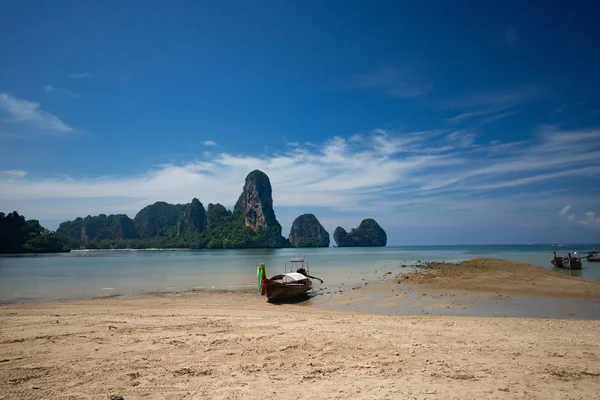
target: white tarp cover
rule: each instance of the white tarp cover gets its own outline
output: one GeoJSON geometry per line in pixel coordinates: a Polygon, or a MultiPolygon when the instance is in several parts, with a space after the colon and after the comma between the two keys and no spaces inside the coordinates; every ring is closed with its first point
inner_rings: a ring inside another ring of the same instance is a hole
{"type": "Polygon", "coordinates": [[[299,273],[295,272],[293,272],[284,274],[286,276],[291,278],[292,280],[297,281],[305,279],[307,279],[307,277],[299,273]]]}

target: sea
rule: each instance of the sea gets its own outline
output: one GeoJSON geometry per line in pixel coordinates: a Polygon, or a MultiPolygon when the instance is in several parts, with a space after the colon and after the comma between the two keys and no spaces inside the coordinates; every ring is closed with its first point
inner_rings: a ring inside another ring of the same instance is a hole
{"type": "Polygon", "coordinates": [[[568,251],[584,253],[600,248],[600,244],[583,245],[512,245],[446,246],[395,246],[363,248],[259,249],[223,250],[128,250],[74,251],[69,253],[47,254],[0,255],[0,302],[13,302],[111,296],[155,292],[181,291],[199,289],[251,289],[257,287],[256,269],[259,263],[265,263],[267,276],[283,273],[290,270],[285,264],[290,258],[300,256],[306,257],[311,275],[323,279],[327,286],[349,285],[380,278],[389,272],[396,274],[409,271],[415,264],[435,261],[458,262],[478,257],[497,258],[528,263],[567,274],[593,279],[600,279],[600,263],[589,263],[583,259],[583,269],[578,271],[556,269],[551,265],[552,251],[565,255],[568,251]]]}

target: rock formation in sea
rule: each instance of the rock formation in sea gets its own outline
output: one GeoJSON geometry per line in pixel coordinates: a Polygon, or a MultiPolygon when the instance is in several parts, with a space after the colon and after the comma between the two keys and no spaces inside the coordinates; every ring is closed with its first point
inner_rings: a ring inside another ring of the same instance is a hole
{"type": "Polygon", "coordinates": [[[292,225],[288,239],[291,247],[329,247],[330,242],[330,238],[329,234],[314,215],[309,213],[301,215],[295,219],[292,225]]]}
{"type": "Polygon", "coordinates": [[[283,247],[283,240],[281,234],[281,226],[277,220],[273,208],[272,189],[268,176],[263,172],[259,170],[254,170],[247,175],[242,192],[234,207],[234,214],[242,214],[244,225],[252,231],[260,234],[252,242],[252,246],[261,247],[283,247]]]}
{"type": "Polygon", "coordinates": [[[186,204],[171,204],[161,201],[159,201],[145,207],[137,213],[133,220],[136,230],[141,238],[153,238],[168,235],[170,230],[176,227],[179,218],[187,206],[186,204]]]}
{"type": "Polygon", "coordinates": [[[244,216],[244,224],[255,232],[261,227],[266,227],[277,223],[273,209],[272,190],[269,178],[266,174],[258,170],[254,170],[247,175],[242,193],[234,207],[234,212],[241,212],[244,216]]]}
{"type": "Polygon", "coordinates": [[[356,229],[352,229],[350,233],[346,232],[342,227],[337,227],[334,233],[334,237],[337,247],[358,247],[381,246],[385,246],[387,243],[387,237],[386,233],[374,219],[364,219],[356,229]]]}
{"type": "Polygon", "coordinates": [[[206,221],[205,223],[207,228],[214,229],[221,227],[228,222],[229,218],[232,214],[232,213],[219,203],[215,204],[209,202],[208,208],[206,214],[206,221]]]}
{"type": "Polygon", "coordinates": [[[65,222],[60,225],[58,232],[67,238],[72,248],[147,248],[151,247],[202,248],[275,248],[287,246],[289,242],[281,236],[281,226],[277,220],[273,208],[272,190],[269,177],[258,169],[249,173],[233,212],[220,204],[209,204],[206,210],[201,202],[195,198],[188,204],[171,204],[159,201],[140,210],[132,221],[127,215],[107,215],[90,216],[65,222]]]}
{"type": "Polygon", "coordinates": [[[135,239],[140,238],[132,220],[125,214],[108,215],[100,214],[97,216],[88,216],[84,218],[79,217],[72,221],[67,221],[60,224],[56,232],[70,239],[78,241],[105,240],[114,240],[135,239]]]}
{"type": "Polygon", "coordinates": [[[202,233],[204,229],[206,220],[206,211],[202,203],[197,198],[193,198],[191,203],[187,204],[183,212],[178,219],[176,229],[176,235],[179,236],[185,235],[192,236],[202,233]]]}

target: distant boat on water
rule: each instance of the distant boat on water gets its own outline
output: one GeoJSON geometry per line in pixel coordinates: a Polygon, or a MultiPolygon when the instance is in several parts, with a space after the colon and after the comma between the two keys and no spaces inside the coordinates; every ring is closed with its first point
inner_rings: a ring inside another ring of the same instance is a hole
{"type": "Polygon", "coordinates": [[[598,251],[591,251],[593,252],[589,252],[587,257],[586,258],[588,262],[600,262],[600,252],[598,251]]]}
{"type": "Polygon", "coordinates": [[[553,258],[551,262],[556,268],[573,269],[582,269],[582,265],[581,258],[577,255],[569,253],[565,256],[557,256],[556,252],[553,252],[553,258]]]}

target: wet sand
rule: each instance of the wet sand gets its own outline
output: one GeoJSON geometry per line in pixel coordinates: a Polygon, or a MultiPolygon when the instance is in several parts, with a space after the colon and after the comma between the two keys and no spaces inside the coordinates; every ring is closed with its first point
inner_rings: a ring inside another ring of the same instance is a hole
{"type": "MultiPolygon", "coordinates": [[[[398,399],[598,399],[600,390],[600,320],[578,320],[531,318],[497,318],[462,316],[390,316],[365,313],[361,306],[376,294],[383,296],[379,304],[391,304],[404,288],[399,277],[387,275],[386,279],[341,290],[341,294],[321,294],[303,303],[276,305],[268,303],[254,291],[206,291],[4,305],[0,306],[0,399],[107,399],[112,395],[121,395],[125,399],[278,399],[282,398],[305,399],[398,399]],[[345,301],[358,308],[354,311],[324,309],[317,302],[328,298],[333,301],[345,301]]],[[[573,291],[578,287],[588,296],[594,296],[594,283],[564,284],[573,291]]],[[[542,284],[540,293],[565,293],[565,288],[555,288],[548,292],[542,284]]],[[[426,286],[427,282],[414,281],[410,293],[426,286]]],[[[595,301],[574,297],[571,301],[595,301]]],[[[426,293],[432,303],[440,301],[426,293]]],[[[452,290],[464,290],[452,284],[452,290]]]]}
{"type": "Polygon", "coordinates": [[[467,292],[477,294],[557,298],[570,299],[600,300],[600,281],[570,276],[536,266],[524,263],[493,259],[478,258],[457,264],[434,264],[421,267],[416,271],[399,277],[398,282],[405,288],[409,289],[415,287],[422,289],[431,289],[458,292],[467,292]]]}
{"type": "Polygon", "coordinates": [[[528,264],[492,259],[480,258],[456,264],[435,264],[427,265],[399,274],[385,273],[377,280],[347,286],[325,287],[310,305],[332,309],[368,312],[389,315],[429,315],[506,317],[585,319],[600,319],[600,281],[569,276],[528,264]]]}

